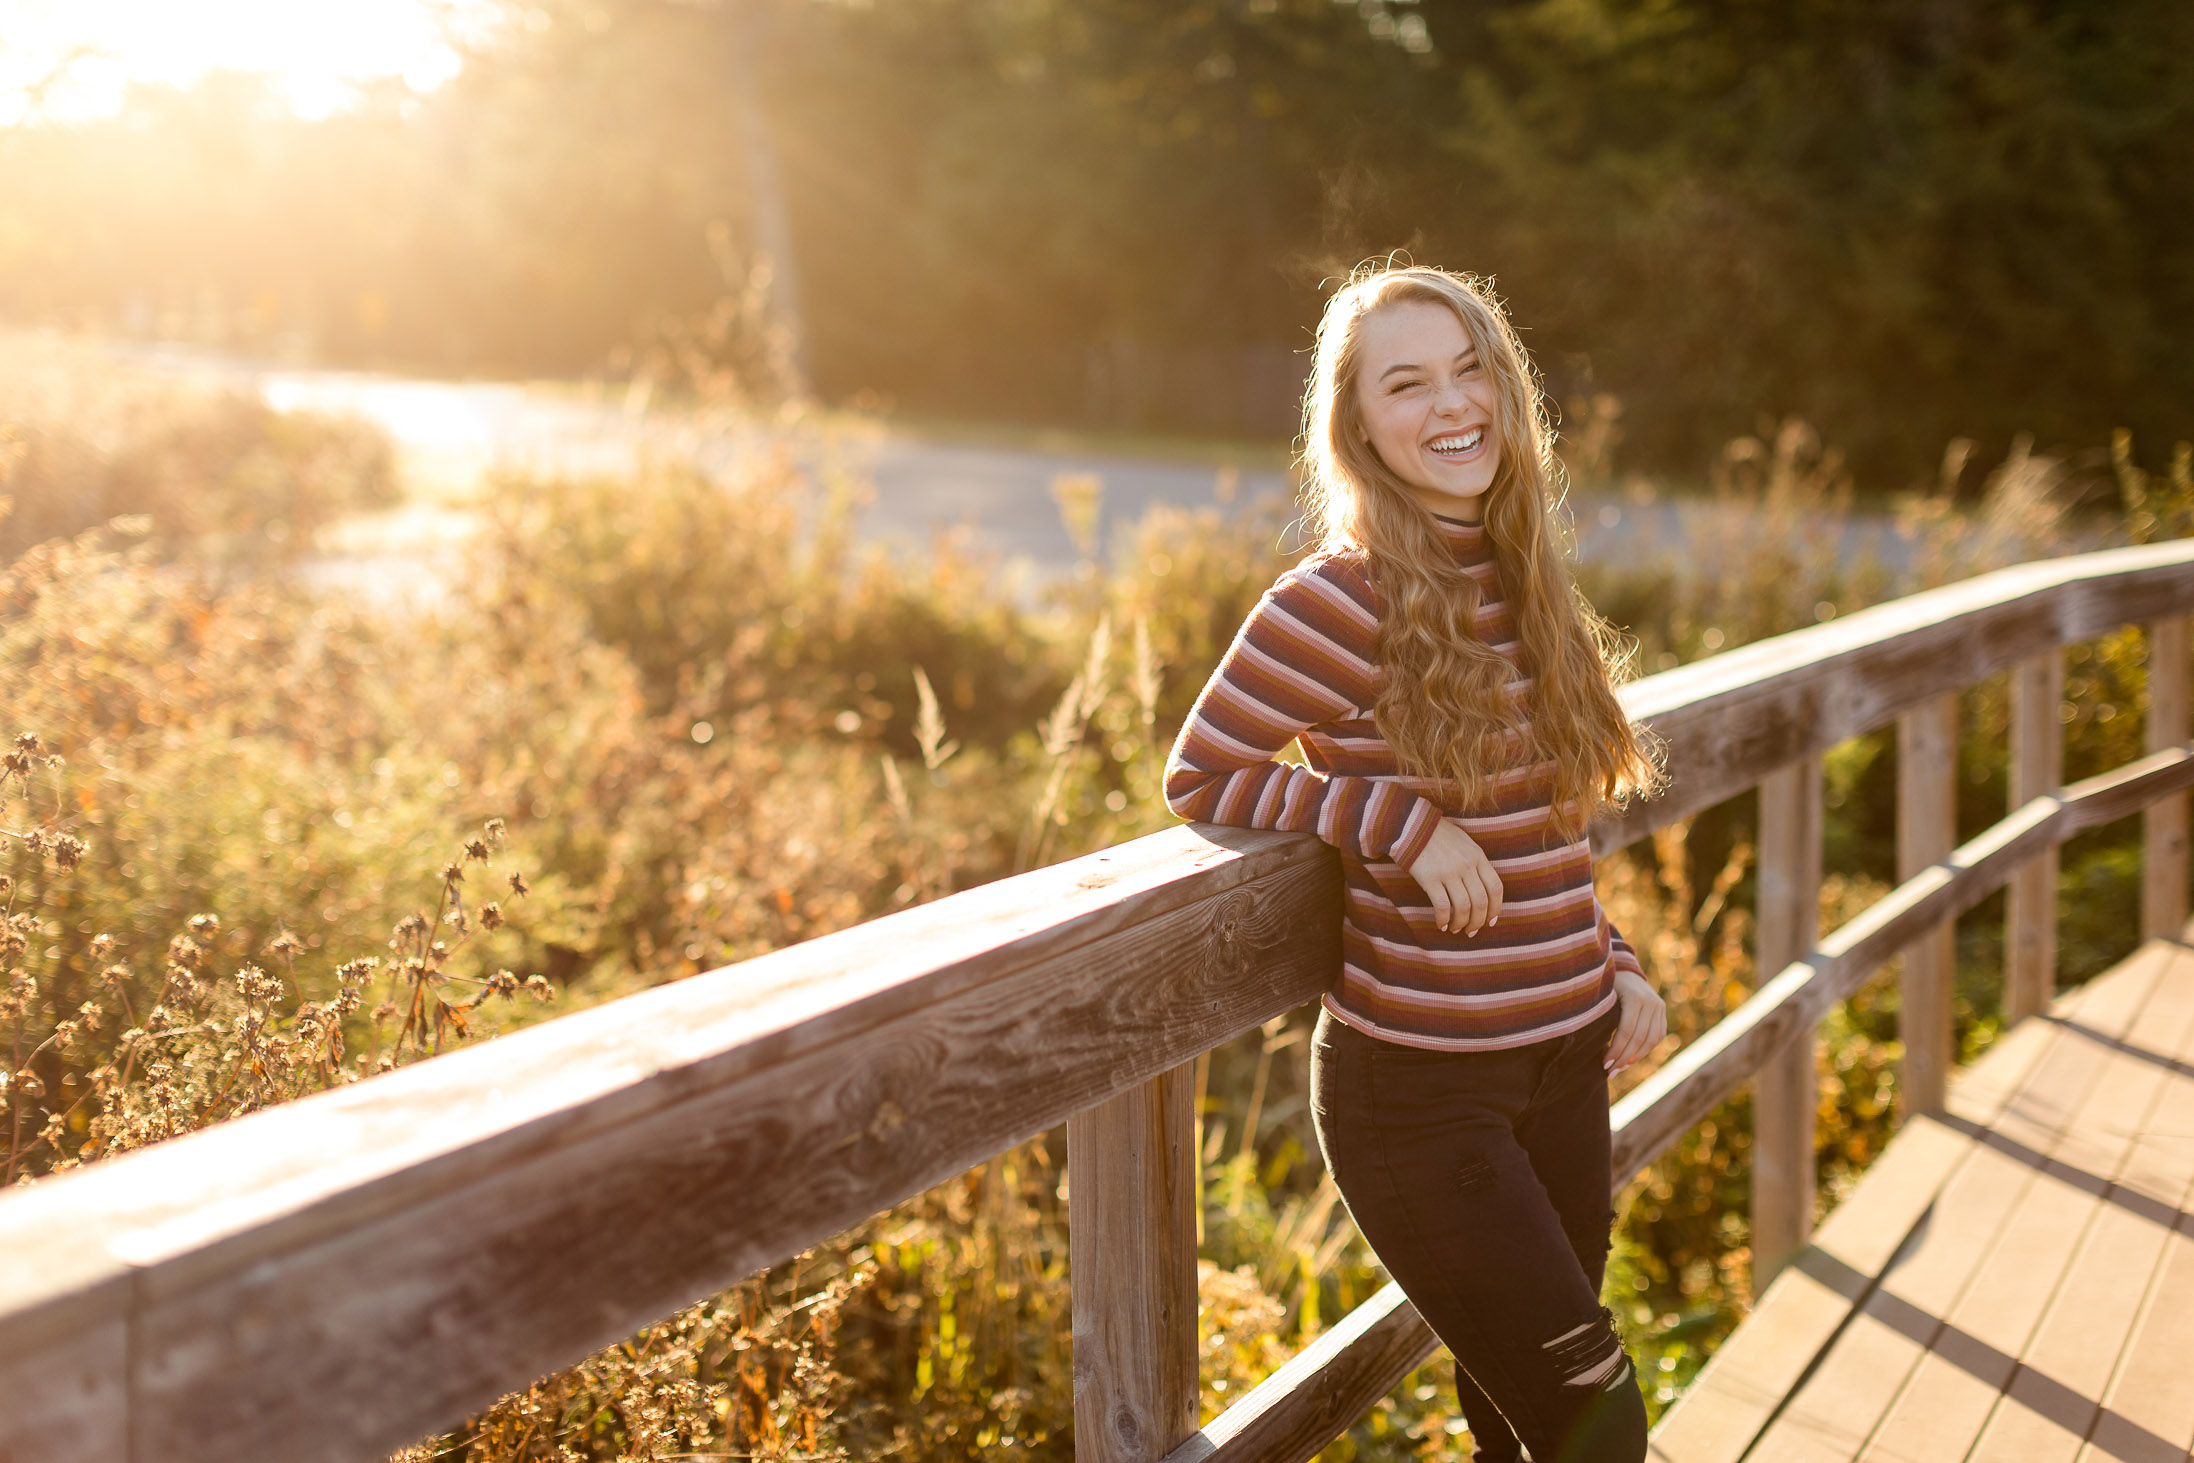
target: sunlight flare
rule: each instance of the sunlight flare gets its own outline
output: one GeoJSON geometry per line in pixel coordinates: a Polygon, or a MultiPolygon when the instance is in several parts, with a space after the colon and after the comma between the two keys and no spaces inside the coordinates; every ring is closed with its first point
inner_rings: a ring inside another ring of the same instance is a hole
{"type": "Polygon", "coordinates": [[[211,71],[228,70],[262,75],[298,114],[315,118],[342,108],[360,84],[394,77],[417,91],[431,90],[455,75],[461,62],[454,42],[489,22],[494,8],[483,0],[320,0],[308,5],[275,0],[0,0],[0,120],[12,121],[33,113],[57,120],[85,120],[117,111],[132,84],[190,85],[211,71]]]}

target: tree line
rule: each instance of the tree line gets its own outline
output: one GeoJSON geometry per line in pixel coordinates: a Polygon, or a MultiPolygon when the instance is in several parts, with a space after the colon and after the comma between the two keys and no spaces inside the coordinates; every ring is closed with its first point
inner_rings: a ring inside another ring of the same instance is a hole
{"type": "Polygon", "coordinates": [[[1285,436],[1323,286],[1360,259],[1393,252],[1494,276],[1567,408],[1601,393],[1621,401],[1626,463],[1685,472],[1762,414],[1806,416],[1881,489],[1927,477],[1949,438],[2097,450],[2119,426],[2157,459],[2193,431],[2194,9],[2172,0],[2065,6],[2010,0],[573,0],[510,6],[455,80],[422,97],[392,83],[324,121],[290,117],[247,77],[216,76],[188,91],[142,89],[116,118],[77,126],[21,124],[0,138],[0,312],[416,369],[548,373],[648,370],[764,394],[797,383],[829,400],[886,399],[923,414],[1285,436]]]}

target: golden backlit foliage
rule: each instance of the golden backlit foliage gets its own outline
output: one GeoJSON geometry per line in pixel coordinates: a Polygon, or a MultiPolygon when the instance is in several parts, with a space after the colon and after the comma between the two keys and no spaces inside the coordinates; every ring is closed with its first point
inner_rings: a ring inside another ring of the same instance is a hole
{"type": "MultiPolygon", "coordinates": [[[[1163,747],[1251,600],[1282,566],[1278,510],[1156,510],[1123,536],[1106,564],[1016,600],[981,556],[949,537],[923,562],[897,562],[850,542],[846,509],[769,456],[718,482],[666,465],[622,481],[508,481],[490,498],[470,561],[427,606],[381,612],[231,549],[250,521],[191,527],[189,495],[235,457],[184,455],[193,413],[261,424],[247,444],[276,482],[319,482],[319,445],[358,429],[264,420],[220,399],[172,400],[102,450],[156,461],[150,519],[38,542],[0,569],[0,702],[17,724],[0,820],[10,1173],[19,1181],[548,1014],[710,968],[1169,823],[1157,790],[1163,747]]],[[[604,1460],[719,1451],[773,1459],[1071,1454],[1062,1143],[1031,1143],[503,1401],[407,1458],[604,1460]]],[[[1787,422],[1730,446],[1718,492],[1735,513],[1695,523],[1692,572],[1645,552],[1586,570],[1586,590],[1639,637],[1647,664],[1677,662],[2113,528],[2062,519],[2061,465],[2026,456],[1956,500],[1941,488],[1910,499],[1883,555],[1850,547],[1840,466],[1807,427],[1787,422]]],[[[1204,1402],[1220,1408],[1381,1283],[1313,1155],[1299,1011],[1225,1044],[1202,1061],[1204,1402]]],[[[1608,1293],[1662,1407],[1746,1309],[1749,1111],[1742,1099],[1722,1108],[1638,1181],[1624,1208],[1608,1293]]],[[[1739,798],[1602,865],[1603,897],[1668,993],[1678,1036],[1702,1031],[1750,989],[1750,800],[1739,798]]],[[[1824,1025],[1820,1171],[1831,1198],[1880,1150],[1894,1097],[1895,988],[1877,984],[1824,1025]]],[[[1889,870],[1894,771],[1882,735],[1855,739],[1827,758],[1831,924],[1877,896],[1889,870]]],[[[2136,635],[2074,649],[2066,699],[2072,776],[2137,755],[2144,678],[2136,635]]],[[[2075,979],[2123,954],[2132,928],[2135,846],[2106,828],[2067,847],[2063,960],[2075,979]]],[[[1463,1425],[1440,1367],[1417,1373],[1332,1448],[1335,1460],[1453,1456],[1463,1425]]],[[[1961,824],[1977,828],[2002,808],[2003,691],[1993,683],[1964,696],[1961,824]]],[[[1969,1053],[1997,1029],[1998,931],[1987,906],[1960,924],[1959,1031],[1969,1053]]],[[[2126,479],[2137,533],[2182,523],[2194,493],[2184,476],[2126,479]]],[[[1632,481],[1620,500],[1642,515],[1656,489],[1632,481]]]]}

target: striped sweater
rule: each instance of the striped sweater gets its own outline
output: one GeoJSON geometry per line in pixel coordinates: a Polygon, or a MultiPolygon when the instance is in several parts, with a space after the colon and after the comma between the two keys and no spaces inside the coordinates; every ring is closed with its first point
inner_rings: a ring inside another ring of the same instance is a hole
{"type": "MultiPolygon", "coordinates": [[[[1613,1003],[1615,971],[1639,962],[1598,904],[1587,843],[1563,838],[1553,821],[1551,763],[1518,764],[1499,776],[1486,806],[1468,809],[1443,802],[1437,786],[1404,777],[1372,714],[1383,671],[1373,661],[1380,602],[1359,556],[1316,558],[1283,575],[1256,605],[1199,697],[1174,746],[1166,770],[1166,794],[1173,811],[1190,820],[1313,833],[1339,849],[1344,872],[1343,967],[1324,1003],[1335,1017],[1370,1035],[1417,1047],[1450,1050],[1495,1050],[1550,1039],[1589,1024],[1613,1003]],[[1479,843],[1503,885],[1501,919],[1473,936],[1439,931],[1429,898],[1407,871],[1445,815],[1479,843]],[[1292,740],[1299,743],[1308,768],[1274,760],[1292,740]]],[[[1521,648],[1482,526],[1440,518],[1458,561],[1482,586],[1477,632],[1493,648],[1518,662],[1521,648]]],[[[1512,683],[1528,711],[1529,679],[1520,673],[1512,683]]]]}

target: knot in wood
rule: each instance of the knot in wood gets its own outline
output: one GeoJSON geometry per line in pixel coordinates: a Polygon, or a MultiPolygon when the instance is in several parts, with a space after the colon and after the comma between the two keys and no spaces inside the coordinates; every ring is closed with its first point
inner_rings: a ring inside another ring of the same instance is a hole
{"type": "Polygon", "coordinates": [[[911,1037],[875,1054],[859,1069],[845,1073],[832,1102],[840,1127],[839,1147],[850,1170],[865,1173],[903,1161],[911,1112],[921,1110],[923,1095],[934,1090],[948,1055],[930,1042],[911,1037]]]}
{"type": "Polygon", "coordinates": [[[1211,907],[1207,952],[1207,960],[1211,975],[1237,976],[1246,969],[1250,958],[1249,925],[1256,911],[1255,895],[1245,889],[1237,889],[1216,900],[1211,907]]]}
{"type": "Polygon", "coordinates": [[[878,1103],[865,1132],[866,1136],[873,1140],[882,1141],[905,1125],[906,1119],[905,1113],[895,1101],[887,1096],[878,1103]]]}
{"type": "Polygon", "coordinates": [[[1110,1434],[1119,1456],[1132,1458],[1151,1456],[1153,1450],[1145,1446],[1145,1438],[1148,1431],[1138,1410],[1127,1399],[1118,1399],[1109,1413],[1110,1434]]]}

